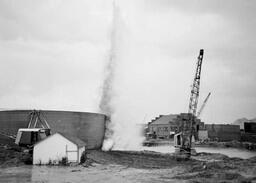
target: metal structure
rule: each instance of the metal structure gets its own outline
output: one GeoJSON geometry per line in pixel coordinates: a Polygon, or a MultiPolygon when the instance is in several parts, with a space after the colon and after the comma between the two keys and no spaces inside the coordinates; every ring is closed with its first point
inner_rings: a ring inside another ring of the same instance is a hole
{"type": "Polygon", "coordinates": [[[207,102],[211,94],[211,93],[210,91],[203,103],[197,114],[197,118],[199,118],[202,113],[203,109],[204,109],[207,102]]]}
{"type": "Polygon", "coordinates": [[[43,114],[44,113],[42,113],[38,110],[33,110],[29,115],[30,120],[28,126],[28,128],[36,128],[37,124],[40,124],[41,126],[41,128],[50,129],[50,127],[46,119],[43,114]]]}
{"type": "Polygon", "coordinates": [[[193,135],[195,137],[196,132],[195,123],[196,114],[198,101],[199,95],[200,84],[201,72],[204,51],[205,50],[201,49],[198,57],[196,71],[194,78],[190,97],[188,114],[188,118],[183,120],[181,124],[180,133],[176,134],[174,138],[175,147],[176,147],[175,151],[179,158],[186,158],[190,157],[191,153],[191,149],[192,139],[193,135]]]}
{"type": "MultiPolygon", "coordinates": [[[[40,128],[46,129],[50,129],[50,127],[46,119],[43,114],[42,112],[41,114],[41,112],[37,110],[33,110],[33,111],[29,113],[28,117],[29,119],[29,123],[27,127],[27,128],[31,129],[38,128],[37,125],[40,124],[40,128]]],[[[15,140],[17,136],[17,134],[13,134],[5,132],[6,131],[1,130],[0,133],[0,135],[7,137],[11,139],[14,139],[15,140]]]]}
{"type": "Polygon", "coordinates": [[[204,51],[202,48],[199,53],[197,64],[196,72],[195,75],[191,91],[189,106],[188,114],[189,112],[195,116],[196,116],[197,104],[198,104],[199,92],[200,86],[201,70],[202,64],[204,51]]]}
{"type": "Polygon", "coordinates": [[[33,111],[29,113],[29,119],[30,117],[29,123],[27,128],[19,128],[16,136],[15,143],[20,146],[31,147],[36,143],[41,140],[45,139],[46,137],[50,135],[50,127],[48,123],[43,115],[40,111],[34,110],[33,111]]]}

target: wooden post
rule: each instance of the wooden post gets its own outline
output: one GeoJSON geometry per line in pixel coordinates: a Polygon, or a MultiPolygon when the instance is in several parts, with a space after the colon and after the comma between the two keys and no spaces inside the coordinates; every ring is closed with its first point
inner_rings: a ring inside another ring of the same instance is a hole
{"type": "Polygon", "coordinates": [[[77,163],[79,163],[79,146],[77,144],[77,163]]]}

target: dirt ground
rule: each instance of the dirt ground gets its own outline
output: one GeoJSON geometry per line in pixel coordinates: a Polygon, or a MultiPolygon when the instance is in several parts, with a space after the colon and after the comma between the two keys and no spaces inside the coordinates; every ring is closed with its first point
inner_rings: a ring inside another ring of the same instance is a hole
{"type": "Polygon", "coordinates": [[[172,154],[167,154],[148,151],[114,151],[106,152],[94,150],[89,151],[87,156],[90,163],[86,166],[79,165],[66,167],[56,166],[39,166],[25,165],[27,162],[26,154],[16,149],[0,148],[0,170],[0,182],[128,182],[203,182],[256,182],[256,157],[248,159],[230,158],[224,155],[220,154],[200,153],[189,160],[185,161],[177,161],[172,154]]]}
{"type": "Polygon", "coordinates": [[[224,155],[220,154],[200,153],[195,156],[191,157],[191,159],[186,161],[177,161],[172,154],[167,154],[145,151],[136,152],[128,151],[115,151],[107,152],[95,151],[91,151],[88,156],[96,162],[100,164],[116,164],[124,166],[127,168],[131,168],[151,170],[158,170],[159,182],[167,180],[172,181],[198,182],[256,182],[256,157],[251,158],[246,160],[238,158],[230,158],[224,155]]]}
{"type": "Polygon", "coordinates": [[[23,149],[19,147],[14,145],[10,146],[6,145],[0,145],[0,167],[6,167],[19,166],[27,164],[31,164],[32,162],[32,158],[30,154],[28,153],[23,153],[24,149],[23,149]]]}

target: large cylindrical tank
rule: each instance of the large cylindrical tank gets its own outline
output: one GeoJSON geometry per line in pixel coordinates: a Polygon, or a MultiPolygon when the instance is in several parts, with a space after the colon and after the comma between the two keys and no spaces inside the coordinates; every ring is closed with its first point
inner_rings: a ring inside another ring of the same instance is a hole
{"type": "MultiPolygon", "coordinates": [[[[58,111],[50,111],[40,111],[43,115],[48,123],[51,129],[52,133],[58,132],[68,134],[79,138],[87,143],[88,149],[97,149],[101,148],[104,138],[105,128],[105,124],[106,116],[102,114],[85,112],[58,111]]],[[[19,128],[27,128],[29,123],[29,114],[33,111],[29,110],[11,110],[9,111],[0,111],[0,133],[11,134],[16,134],[19,128]]],[[[0,143],[6,140],[6,136],[0,135],[0,143]]]]}

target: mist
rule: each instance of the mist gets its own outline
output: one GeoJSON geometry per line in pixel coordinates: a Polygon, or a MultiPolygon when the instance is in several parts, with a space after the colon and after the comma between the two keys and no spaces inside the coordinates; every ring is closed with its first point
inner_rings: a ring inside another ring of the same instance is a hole
{"type": "Polygon", "coordinates": [[[118,91],[118,84],[116,83],[118,75],[117,69],[119,68],[118,63],[122,63],[122,51],[124,47],[123,42],[123,37],[126,36],[125,23],[122,18],[122,15],[118,6],[114,1],[113,3],[113,10],[112,27],[110,33],[110,46],[109,55],[107,59],[106,64],[104,71],[105,78],[102,86],[102,90],[99,107],[101,112],[107,115],[105,136],[102,148],[102,150],[107,151],[113,149],[124,150],[139,149],[142,145],[143,138],[142,134],[142,130],[136,126],[136,121],[130,121],[125,109],[127,106],[123,103],[119,103],[120,97],[118,91]],[[119,107],[124,105],[124,108],[119,107]]]}

